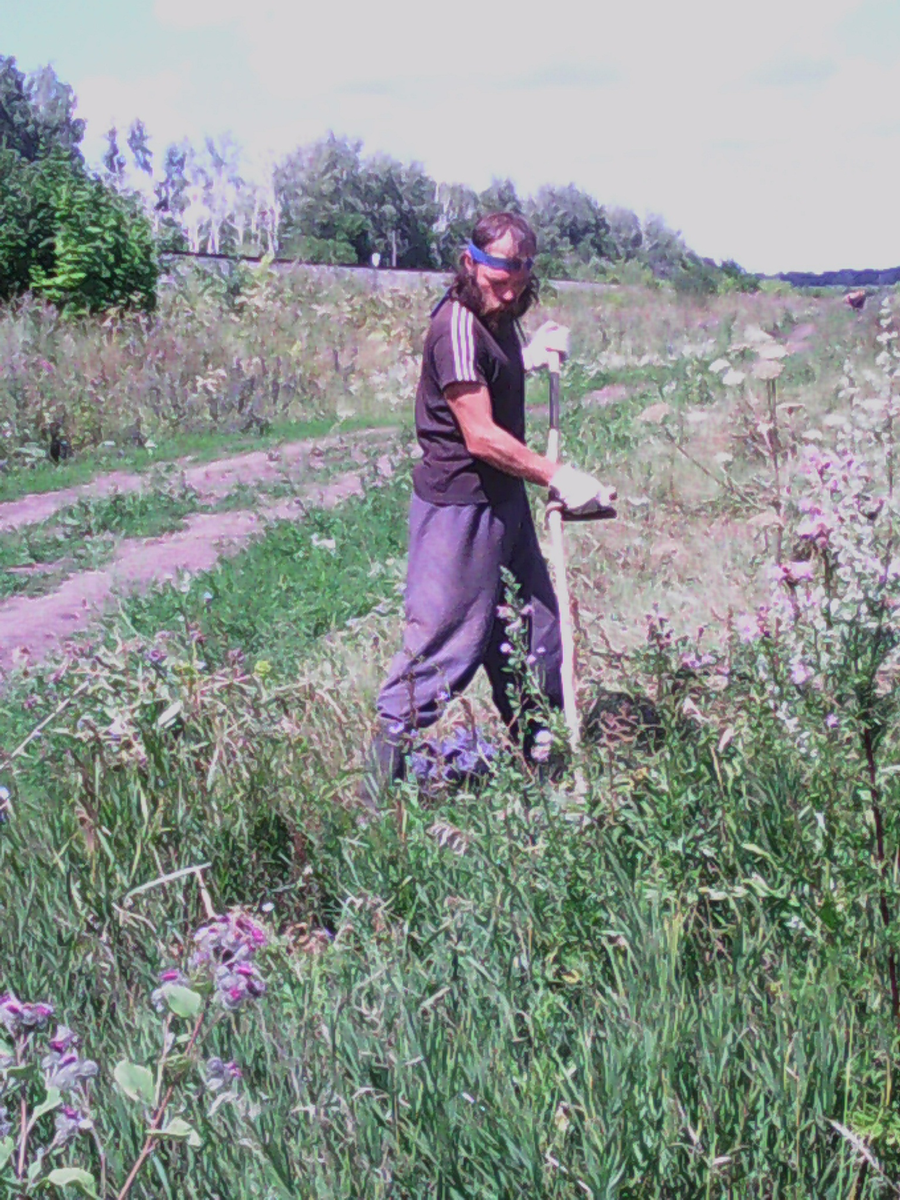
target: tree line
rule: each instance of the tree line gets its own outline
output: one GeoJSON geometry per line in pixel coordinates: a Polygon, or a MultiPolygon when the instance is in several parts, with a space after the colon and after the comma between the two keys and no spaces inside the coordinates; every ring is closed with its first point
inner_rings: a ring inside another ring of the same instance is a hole
{"type": "Polygon", "coordinates": [[[543,187],[523,198],[510,179],[496,180],[484,191],[434,180],[419,163],[403,163],[385,154],[364,155],[361,142],[331,134],[278,160],[251,163],[232,136],[169,145],[157,162],[145,124],[138,120],[126,131],[109,129],[101,164],[91,170],[81,151],[85,123],[76,117],[74,91],[47,67],[26,76],[11,57],[0,56],[0,300],[31,289],[60,305],[95,311],[114,305],[153,306],[160,251],[180,249],[222,254],[275,254],[308,262],[441,269],[452,269],[476,219],[486,211],[505,209],[523,213],[536,229],[540,247],[538,269],[542,276],[647,283],[665,279],[681,290],[703,293],[757,287],[759,281],[732,262],[717,264],[696,254],[657,216],[644,221],[626,208],[607,208],[575,185],[543,187]]]}

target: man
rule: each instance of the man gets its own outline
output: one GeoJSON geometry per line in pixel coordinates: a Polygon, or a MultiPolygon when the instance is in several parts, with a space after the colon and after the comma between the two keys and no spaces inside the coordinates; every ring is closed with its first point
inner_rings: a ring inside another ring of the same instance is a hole
{"type": "Polygon", "coordinates": [[[402,777],[411,732],[435,723],[448,699],[468,685],[480,665],[486,669],[498,711],[513,734],[522,734],[527,752],[536,730],[528,720],[520,732],[507,691],[511,679],[503,650],[508,631],[498,609],[503,599],[502,568],[509,569],[516,581],[526,617],[528,641],[538,683],[551,706],[562,707],[560,631],[556,597],[539,546],[524,485],[526,481],[549,487],[551,497],[572,515],[615,499],[615,492],[587,474],[549,460],[525,445],[525,371],[547,365],[550,352],[566,353],[569,330],[547,321],[523,350],[518,335],[517,321],[537,298],[538,282],[531,272],[537,243],[534,233],[522,216],[501,211],[479,219],[450,289],[433,313],[425,345],[416,405],[416,429],[423,456],[414,471],[411,507],[404,646],[393,662],[378,699],[379,731],[371,748],[362,794],[374,803],[382,786],[402,777]]]}

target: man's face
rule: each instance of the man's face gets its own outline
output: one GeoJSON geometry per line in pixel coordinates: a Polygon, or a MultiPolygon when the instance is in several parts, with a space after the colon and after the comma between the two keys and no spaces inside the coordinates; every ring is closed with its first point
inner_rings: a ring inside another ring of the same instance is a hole
{"type": "MultiPolygon", "coordinates": [[[[530,271],[524,267],[515,272],[500,270],[476,262],[466,255],[482,300],[484,316],[499,316],[506,312],[513,312],[530,279],[530,271]]],[[[511,229],[484,248],[492,256],[507,258],[522,257],[516,233],[511,229]]]]}

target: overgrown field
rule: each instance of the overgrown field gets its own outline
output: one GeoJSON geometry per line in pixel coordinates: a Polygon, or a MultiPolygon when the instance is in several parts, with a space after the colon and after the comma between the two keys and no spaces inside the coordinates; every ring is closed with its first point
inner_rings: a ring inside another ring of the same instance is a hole
{"type": "MultiPolygon", "coordinates": [[[[573,355],[563,378],[563,447],[619,487],[619,521],[566,531],[578,617],[579,677],[589,736],[577,762],[567,758],[557,721],[557,765],[542,774],[508,746],[479,785],[400,788],[390,810],[375,818],[353,800],[378,684],[400,638],[408,469],[334,510],[279,524],[216,570],[122,602],[114,618],[60,661],[7,680],[0,702],[4,823],[0,825],[2,1094],[0,1196],[51,1190],[158,1199],[415,1198],[883,1197],[900,1188],[900,1112],[895,1095],[900,832],[895,711],[900,579],[894,549],[895,320],[889,305],[853,315],[836,300],[792,295],[722,296],[700,306],[665,292],[627,290],[548,297],[549,312],[573,326],[573,355]]],[[[5,419],[36,440],[52,411],[79,447],[126,438],[134,423],[160,447],[181,430],[220,439],[252,408],[260,437],[276,437],[279,421],[407,419],[428,295],[312,294],[303,283],[257,278],[236,294],[203,294],[195,283],[169,294],[158,323],[65,324],[29,306],[0,318],[5,419]]],[[[481,685],[442,718],[443,729],[476,721],[501,742],[481,685]]],[[[547,380],[530,384],[531,432],[540,443],[547,380]]]]}

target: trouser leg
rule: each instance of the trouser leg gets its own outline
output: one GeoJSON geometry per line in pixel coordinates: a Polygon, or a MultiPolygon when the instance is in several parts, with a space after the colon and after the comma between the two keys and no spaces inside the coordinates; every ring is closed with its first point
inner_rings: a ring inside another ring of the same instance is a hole
{"type": "Polygon", "coordinates": [[[467,686],[482,663],[494,621],[500,582],[500,566],[509,555],[508,523],[504,515],[487,505],[435,506],[413,497],[410,512],[410,535],[406,598],[406,627],[402,651],[394,658],[376,704],[381,728],[370,753],[371,773],[384,782],[401,776],[408,733],[434,724],[450,697],[467,686]]]}

